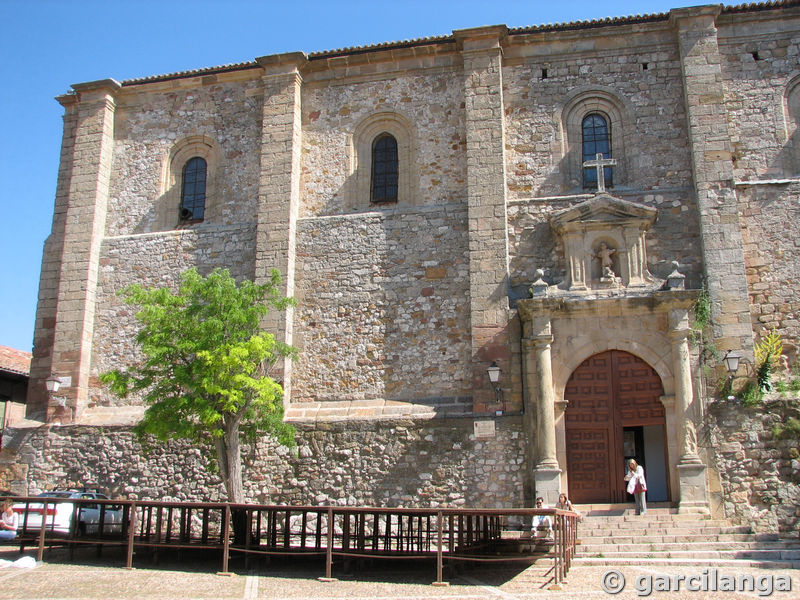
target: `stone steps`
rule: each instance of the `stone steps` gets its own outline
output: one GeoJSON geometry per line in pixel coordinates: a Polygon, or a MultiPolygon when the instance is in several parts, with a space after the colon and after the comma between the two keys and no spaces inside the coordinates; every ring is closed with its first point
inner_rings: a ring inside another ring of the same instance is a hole
{"type": "Polygon", "coordinates": [[[764,550],[717,550],[695,549],[693,550],[628,551],[608,551],[599,553],[595,555],[578,552],[575,558],[619,558],[634,559],[638,557],[643,558],[669,558],[706,560],[715,559],[740,559],[764,561],[781,561],[800,562],[800,550],[784,550],[780,549],[764,550]]]}
{"type": "Polygon", "coordinates": [[[574,564],[589,566],[647,566],[652,567],[677,566],[722,567],[743,568],[747,567],[769,569],[800,569],[800,561],[753,560],[741,559],[716,559],[712,560],[701,558],[680,559],[676,558],[649,558],[639,557],[635,558],[605,557],[585,557],[574,559],[574,564]]]}
{"type": "MultiPolygon", "coordinates": [[[[782,550],[800,552],[800,545],[794,544],[790,545],[782,541],[765,542],[748,540],[733,543],[729,541],[721,541],[716,540],[696,540],[692,542],[682,542],[653,543],[649,541],[645,543],[614,543],[615,552],[635,552],[644,553],[661,552],[665,550],[672,551],[724,551],[734,547],[738,550],[782,550]]],[[[592,544],[581,543],[577,549],[577,553],[590,554],[609,551],[609,544],[590,543],[592,544]]]]}
{"type": "Polygon", "coordinates": [[[579,545],[631,544],[642,543],[642,539],[646,536],[648,544],[688,544],[707,541],[711,538],[718,542],[734,542],[738,543],[755,542],[774,542],[780,540],[776,534],[728,533],[720,533],[688,535],[669,533],[654,535],[649,531],[641,535],[616,535],[610,534],[606,536],[585,535],[579,531],[579,545]]]}
{"type": "Polygon", "coordinates": [[[800,540],[785,540],[774,534],[754,534],[748,526],[735,526],[726,521],[699,514],[678,514],[675,508],[668,506],[649,507],[646,515],[635,515],[630,505],[595,505],[576,507],[584,516],[578,527],[578,543],[575,560],[580,564],[607,565],[643,564],[728,565],[769,567],[779,565],[790,569],[800,564],[800,540]]]}

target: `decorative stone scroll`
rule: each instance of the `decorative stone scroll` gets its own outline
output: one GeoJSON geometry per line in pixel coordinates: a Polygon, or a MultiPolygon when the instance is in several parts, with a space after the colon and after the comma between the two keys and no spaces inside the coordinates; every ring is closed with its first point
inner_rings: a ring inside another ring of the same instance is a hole
{"type": "Polygon", "coordinates": [[[551,217],[551,226],[557,235],[562,238],[567,268],[565,286],[570,292],[614,287],[635,288],[650,288],[661,283],[647,271],[645,233],[656,219],[657,209],[616,198],[607,194],[601,193],[591,199],[559,212],[551,217]]]}

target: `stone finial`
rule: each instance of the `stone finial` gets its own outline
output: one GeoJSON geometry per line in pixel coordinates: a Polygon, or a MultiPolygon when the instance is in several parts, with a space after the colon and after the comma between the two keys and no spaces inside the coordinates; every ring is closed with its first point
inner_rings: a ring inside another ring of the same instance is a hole
{"type": "Polygon", "coordinates": [[[680,290],[685,289],[685,275],[684,275],[678,271],[679,264],[678,261],[672,261],[673,271],[668,275],[666,283],[666,288],[672,290],[680,290]]]}
{"type": "Polygon", "coordinates": [[[534,276],[535,280],[534,281],[529,289],[530,293],[532,297],[543,295],[547,293],[548,284],[543,280],[544,271],[541,269],[536,269],[534,276]]]}

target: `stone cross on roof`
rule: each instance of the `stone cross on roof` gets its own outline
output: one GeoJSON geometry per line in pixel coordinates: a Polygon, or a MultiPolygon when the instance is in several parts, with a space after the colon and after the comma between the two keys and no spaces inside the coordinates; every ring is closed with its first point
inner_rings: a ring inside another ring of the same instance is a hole
{"type": "Polygon", "coordinates": [[[602,153],[597,153],[595,160],[592,160],[583,162],[583,167],[586,168],[594,167],[596,169],[597,175],[598,192],[605,192],[605,184],[604,167],[609,166],[615,166],[618,162],[614,159],[604,159],[602,153]]]}

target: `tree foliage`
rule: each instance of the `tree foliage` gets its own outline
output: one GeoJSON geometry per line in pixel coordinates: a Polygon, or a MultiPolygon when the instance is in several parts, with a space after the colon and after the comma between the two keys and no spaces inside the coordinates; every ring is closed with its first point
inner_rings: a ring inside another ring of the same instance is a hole
{"type": "Polygon", "coordinates": [[[269,374],[280,359],[295,359],[296,349],[275,339],[274,335],[261,331],[261,321],[269,309],[284,310],[295,301],[280,294],[280,275],[273,269],[269,283],[261,285],[245,280],[238,285],[227,270],[216,269],[205,278],[192,268],[183,273],[177,292],[166,288],[147,288],[137,285],[128,286],[121,293],[127,303],[141,307],[136,316],[142,326],[136,337],[143,357],[140,363],[125,370],[114,370],[100,376],[116,395],[140,394],[147,408],[143,419],[135,429],[139,435],[151,434],[160,440],[183,438],[199,444],[212,444],[216,447],[218,465],[231,501],[243,502],[239,437],[250,440],[263,433],[274,434],[283,445],[294,446],[294,428],[283,422],[283,389],[269,374]]]}

